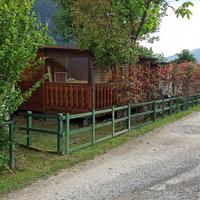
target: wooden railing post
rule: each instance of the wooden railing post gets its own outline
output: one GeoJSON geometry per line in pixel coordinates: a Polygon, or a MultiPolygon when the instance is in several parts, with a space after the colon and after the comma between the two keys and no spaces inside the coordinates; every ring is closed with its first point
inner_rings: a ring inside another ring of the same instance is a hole
{"type": "Polygon", "coordinates": [[[32,127],[32,112],[31,111],[27,111],[27,146],[30,147],[32,146],[32,131],[30,130],[32,127]]]}

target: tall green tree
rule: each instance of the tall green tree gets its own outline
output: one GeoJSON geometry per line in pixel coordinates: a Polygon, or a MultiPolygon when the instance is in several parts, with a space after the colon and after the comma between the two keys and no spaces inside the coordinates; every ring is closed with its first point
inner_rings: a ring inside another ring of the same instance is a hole
{"type": "Polygon", "coordinates": [[[22,72],[31,65],[34,65],[34,60],[36,59],[37,55],[38,48],[46,44],[47,41],[46,28],[41,27],[36,18],[32,8],[34,1],[24,0],[0,0],[0,25],[1,29],[0,34],[0,123],[6,120],[30,94],[32,90],[23,93],[18,86],[18,84],[24,77],[22,72]]]}
{"type": "Polygon", "coordinates": [[[193,54],[187,49],[183,49],[180,53],[176,54],[178,58],[176,59],[175,60],[176,63],[191,62],[196,62],[196,60],[193,54]]]}
{"type": "MultiPolygon", "coordinates": [[[[138,46],[138,41],[149,37],[149,35],[159,29],[162,17],[166,14],[166,9],[171,6],[164,0],[90,0],[56,0],[60,9],[56,17],[56,22],[59,33],[66,39],[75,41],[76,45],[82,48],[91,50],[95,56],[98,64],[104,67],[110,67],[114,65],[120,65],[124,63],[133,63],[137,54],[135,47],[138,46]]],[[[177,16],[181,15],[182,17],[186,16],[189,18],[191,14],[190,10],[188,8],[193,4],[190,2],[184,2],[175,12],[177,16]]]]}

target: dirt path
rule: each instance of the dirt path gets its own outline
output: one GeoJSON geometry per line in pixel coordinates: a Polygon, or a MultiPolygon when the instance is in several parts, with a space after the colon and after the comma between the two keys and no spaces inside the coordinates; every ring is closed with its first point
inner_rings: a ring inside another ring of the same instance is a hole
{"type": "Polygon", "coordinates": [[[197,112],[183,119],[156,130],[146,135],[131,141],[101,156],[99,156],[93,160],[80,165],[69,170],[64,170],[56,176],[52,177],[47,180],[43,180],[32,185],[22,190],[14,192],[5,197],[6,200],[92,200],[102,200],[113,199],[120,200],[173,199],[183,200],[184,199],[200,199],[200,113],[197,112]]]}

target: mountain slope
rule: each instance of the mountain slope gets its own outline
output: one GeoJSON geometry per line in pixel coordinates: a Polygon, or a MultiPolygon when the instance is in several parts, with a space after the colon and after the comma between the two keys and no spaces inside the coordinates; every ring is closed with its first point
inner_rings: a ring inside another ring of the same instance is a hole
{"type": "Polygon", "coordinates": [[[192,53],[195,57],[197,61],[197,63],[199,63],[200,65],[200,48],[198,49],[194,49],[196,50],[191,51],[192,53]]]}
{"type": "Polygon", "coordinates": [[[53,37],[56,42],[59,43],[59,39],[57,35],[55,35],[54,30],[55,26],[54,23],[53,18],[57,10],[56,4],[54,0],[36,0],[36,4],[34,6],[34,10],[37,16],[39,21],[45,25],[49,26],[48,27],[48,31],[50,36],[53,37]]]}

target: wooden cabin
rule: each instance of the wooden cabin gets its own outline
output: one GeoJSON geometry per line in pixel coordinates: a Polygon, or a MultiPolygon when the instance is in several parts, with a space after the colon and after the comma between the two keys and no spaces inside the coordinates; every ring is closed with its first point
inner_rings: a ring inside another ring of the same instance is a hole
{"type": "MultiPolygon", "coordinates": [[[[90,111],[92,108],[92,94],[91,75],[92,65],[91,61],[92,57],[89,51],[82,51],[76,48],[71,48],[55,46],[49,46],[39,50],[38,55],[40,57],[45,57],[45,63],[37,70],[33,72],[29,69],[23,73],[29,78],[20,83],[20,88],[24,91],[31,87],[36,82],[42,79],[48,73],[48,78],[42,86],[33,93],[30,99],[21,106],[20,109],[25,111],[30,110],[34,112],[38,112],[55,114],[60,113],[77,113],[90,111]]],[[[96,109],[102,109],[113,105],[122,103],[121,99],[114,98],[114,93],[120,89],[120,84],[115,83],[113,86],[113,76],[111,71],[101,71],[97,68],[95,71],[94,76],[96,96],[96,109]]]]}
{"type": "MultiPolygon", "coordinates": [[[[29,75],[27,79],[20,83],[20,87],[22,90],[26,90],[31,87],[36,82],[42,79],[48,73],[48,81],[47,79],[43,85],[32,94],[31,98],[20,107],[20,109],[25,111],[30,110],[34,112],[49,113],[49,114],[66,113],[77,113],[91,111],[92,107],[92,56],[89,51],[82,51],[76,48],[71,48],[56,46],[48,46],[39,50],[38,57],[45,57],[45,63],[36,71],[32,72],[29,68],[24,74],[29,75]]],[[[122,68],[105,71],[96,68],[94,73],[95,91],[95,109],[104,109],[116,105],[121,105],[125,103],[124,101],[123,94],[126,95],[122,83],[124,77],[122,68]],[[116,95],[120,92],[121,95],[116,95]]],[[[149,67],[152,60],[141,58],[141,62],[149,67]]]]}

